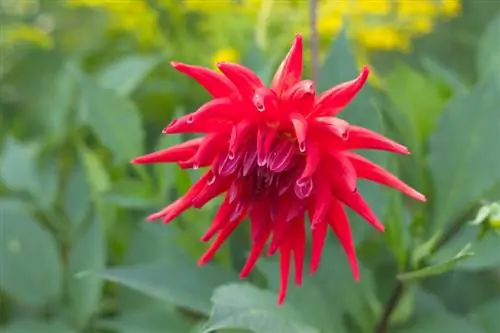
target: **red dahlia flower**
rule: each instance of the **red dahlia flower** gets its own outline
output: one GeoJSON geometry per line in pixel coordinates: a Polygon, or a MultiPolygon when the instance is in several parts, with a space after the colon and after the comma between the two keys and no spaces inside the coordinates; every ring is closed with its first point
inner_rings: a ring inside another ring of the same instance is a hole
{"type": "Polygon", "coordinates": [[[198,263],[203,264],[209,261],[238,225],[248,216],[250,221],[252,248],[241,274],[242,279],[249,274],[268,242],[267,254],[272,255],[279,250],[280,258],[281,286],[277,303],[283,303],[287,291],[290,263],[293,257],[295,270],[295,284],[301,285],[306,242],[305,229],[305,213],[309,215],[312,244],[310,267],[311,274],[318,268],[328,226],[333,230],[347,254],[355,280],[359,278],[358,264],[345,206],[349,207],[382,232],[384,227],[357,190],[357,179],[361,178],[392,187],[418,200],[425,201],[425,197],[376,164],[352,151],[359,149],[375,149],[408,155],[407,148],[367,129],[350,124],[336,117],[360,90],[367,80],[369,70],[366,66],[356,79],[339,85],[317,95],[312,80],[302,80],[302,36],[297,35],[288,54],[277,70],[270,88],[266,87],[259,77],[249,69],[239,64],[224,62],[216,64],[221,73],[206,68],[173,62],[174,68],[196,80],[214,97],[195,112],[175,120],[163,130],[163,134],[180,133],[203,133],[201,137],[135,159],[132,163],[176,163],[182,168],[208,167],[208,171],[180,198],[160,211],[150,216],[149,220],[162,219],[167,224],[190,207],[200,208],[217,196],[224,195],[224,199],[202,241],[214,240],[198,263]]]}

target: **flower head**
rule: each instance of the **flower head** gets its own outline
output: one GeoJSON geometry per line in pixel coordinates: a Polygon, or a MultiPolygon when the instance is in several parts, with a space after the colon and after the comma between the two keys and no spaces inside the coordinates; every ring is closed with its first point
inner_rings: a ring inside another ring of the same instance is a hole
{"type": "Polygon", "coordinates": [[[279,67],[269,88],[249,69],[236,63],[222,62],[217,64],[220,73],[202,67],[173,62],[173,68],[197,80],[214,98],[192,113],[175,120],[163,130],[163,134],[180,133],[201,133],[202,136],[169,148],[136,158],[132,163],[176,163],[182,168],[208,167],[208,171],[181,197],[160,211],[150,216],[149,220],[161,219],[167,224],[190,207],[200,208],[215,197],[223,195],[224,199],[202,241],[214,240],[198,263],[203,264],[209,261],[224,242],[245,218],[249,217],[252,246],[247,262],[241,272],[241,278],[248,276],[266,246],[268,256],[279,252],[280,260],[281,284],[278,302],[283,303],[287,291],[291,260],[295,263],[295,284],[301,286],[306,242],[306,225],[312,234],[310,270],[313,274],[318,267],[328,227],[334,232],[347,254],[355,279],[359,278],[358,264],[348,219],[344,207],[350,207],[381,232],[385,228],[357,190],[357,180],[361,178],[392,187],[418,200],[424,201],[425,197],[379,166],[353,151],[359,149],[373,149],[408,154],[407,148],[367,129],[350,124],[336,117],[361,89],[367,80],[369,70],[366,66],[357,78],[318,94],[311,80],[301,80],[302,68],[302,36],[297,35],[289,52],[279,67]]]}

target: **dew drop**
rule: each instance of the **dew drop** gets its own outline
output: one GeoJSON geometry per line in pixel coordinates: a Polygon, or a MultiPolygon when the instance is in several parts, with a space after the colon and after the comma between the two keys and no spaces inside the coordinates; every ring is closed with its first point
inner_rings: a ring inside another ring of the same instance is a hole
{"type": "Polygon", "coordinates": [[[194,122],[194,118],[193,116],[189,116],[187,120],[186,121],[187,124],[192,124],[194,122]]]}
{"type": "Polygon", "coordinates": [[[193,165],[193,169],[195,170],[199,169],[199,164],[196,162],[194,162],[193,165]]]}
{"type": "Polygon", "coordinates": [[[235,155],[234,151],[230,150],[228,153],[228,156],[229,160],[234,160],[235,156],[235,155]]]}
{"type": "Polygon", "coordinates": [[[258,111],[260,112],[264,112],[265,111],[265,107],[262,103],[258,103],[258,101],[255,105],[258,111]]]}
{"type": "Polygon", "coordinates": [[[216,178],[216,175],[212,173],[211,177],[208,179],[207,183],[209,186],[214,184],[216,180],[217,176],[216,178]]]}
{"type": "Polygon", "coordinates": [[[299,145],[299,151],[303,153],[306,151],[306,142],[304,141],[302,142],[300,142],[299,145]]]}

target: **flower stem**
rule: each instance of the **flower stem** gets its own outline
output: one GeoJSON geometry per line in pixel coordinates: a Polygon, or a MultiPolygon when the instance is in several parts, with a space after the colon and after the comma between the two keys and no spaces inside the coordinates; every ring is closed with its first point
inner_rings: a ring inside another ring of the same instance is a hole
{"type": "Polygon", "coordinates": [[[310,40],[311,64],[311,68],[312,78],[313,82],[318,82],[319,78],[319,39],[317,25],[318,4],[318,0],[309,0],[309,18],[310,40]]]}

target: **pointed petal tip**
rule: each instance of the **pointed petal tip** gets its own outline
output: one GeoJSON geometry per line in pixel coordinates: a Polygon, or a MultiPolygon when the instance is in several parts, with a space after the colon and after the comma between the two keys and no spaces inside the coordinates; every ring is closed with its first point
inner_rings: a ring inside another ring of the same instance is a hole
{"type": "Polygon", "coordinates": [[[176,68],[180,65],[183,65],[179,62],[175,61],[171,61],[170,64],[172,67],[176,68]]]}
{"type": "Polygon", "coordinates": [[[159,213],[155,213],[150,215],[146,218],[146,221],[151,222],[158,220],[164,215],[159,213]]]}

